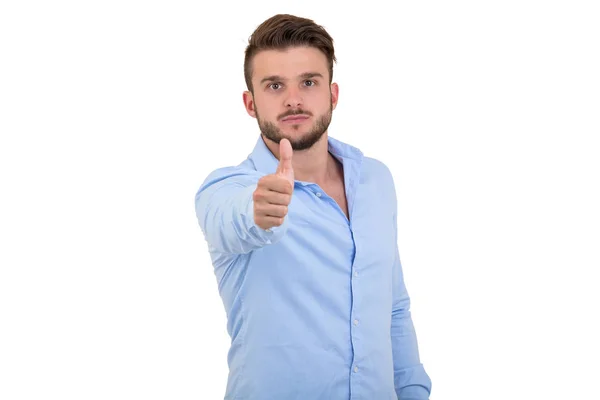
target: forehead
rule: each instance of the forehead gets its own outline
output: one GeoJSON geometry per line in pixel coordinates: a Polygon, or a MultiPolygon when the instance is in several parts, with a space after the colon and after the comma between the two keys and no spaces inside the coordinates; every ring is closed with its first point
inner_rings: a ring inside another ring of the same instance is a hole
{"type": "Polygon", "coordinates": [[[253,81],[259,81],[265,77],[273,75],[277,75],[291,79],[295,78],[306,72],[320,72],[324,77],[328,77],[328,65],[326,56],[318,49],[311,47],[294,47],[283,50],[263,50],[256,54],[253,60],[253,81]]]}

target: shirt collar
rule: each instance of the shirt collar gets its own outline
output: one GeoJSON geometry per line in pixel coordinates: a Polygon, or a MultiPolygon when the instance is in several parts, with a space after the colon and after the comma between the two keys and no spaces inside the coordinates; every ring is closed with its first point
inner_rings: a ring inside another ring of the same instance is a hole
{"type": "MultiPolygon", "coordinates": [[[[262,135],[259,136],[254,149],[248,157],[251,160],[258,171],[265,174],[272,174],[276,172],[280,160],[278,160],[264,142],[262,135]]],[[[328,151],[345,166],[351,164],[358,167],[362,164],[363,154],[359,149],[334,138],[328,135],[328,151]]],[[[308,184],[308,182],[297,181],[297,183],[308,184]]]]}

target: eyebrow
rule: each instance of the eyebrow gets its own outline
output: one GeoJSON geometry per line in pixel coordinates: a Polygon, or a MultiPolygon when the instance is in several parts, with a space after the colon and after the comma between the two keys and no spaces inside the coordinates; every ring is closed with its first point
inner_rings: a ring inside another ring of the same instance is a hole
{"type": "MultiPolygon", "coordinates": [[[[260,83],[261,85],[266,82],[271,81],[285,81],[286,79],[278,75],[274,75],[263,78],[260,83]]],[[[302,79],[309,79],[314,77],[318,77],[323,78],[323,75],[319,73],[315,72],[308,72],[301,74],[299,77],[302,79]]]]}

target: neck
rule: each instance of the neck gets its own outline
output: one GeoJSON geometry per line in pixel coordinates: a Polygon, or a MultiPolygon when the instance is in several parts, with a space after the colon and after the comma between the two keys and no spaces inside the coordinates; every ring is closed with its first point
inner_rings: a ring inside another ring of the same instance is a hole
{"type": "MultiPolygon", "coordinates": [[[[328,152],[328,135],[327,132],[309,149],[297,151],[294,149],[292,161],[295,179],[306,182],[311,182],[323,186],[339,178],[338,161],[328,152]]],[[[263,140],[267,146],[277,159],[280,160],[279,149],[279,145],[263,136],[263,140]]]]}

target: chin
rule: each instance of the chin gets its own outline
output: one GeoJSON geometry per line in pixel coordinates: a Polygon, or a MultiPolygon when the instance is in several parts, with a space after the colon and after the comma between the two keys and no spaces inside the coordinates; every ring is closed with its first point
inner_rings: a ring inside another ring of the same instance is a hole
{"type": "Polygon", "coordinates": [[[304,132],[299,132],[295,131],[291,132],[281,131],[282,135],[281,136],[282,138],[286,138],[291,141],[296,141],[308,138],[310,135],[310,131],[304,132]]]}

